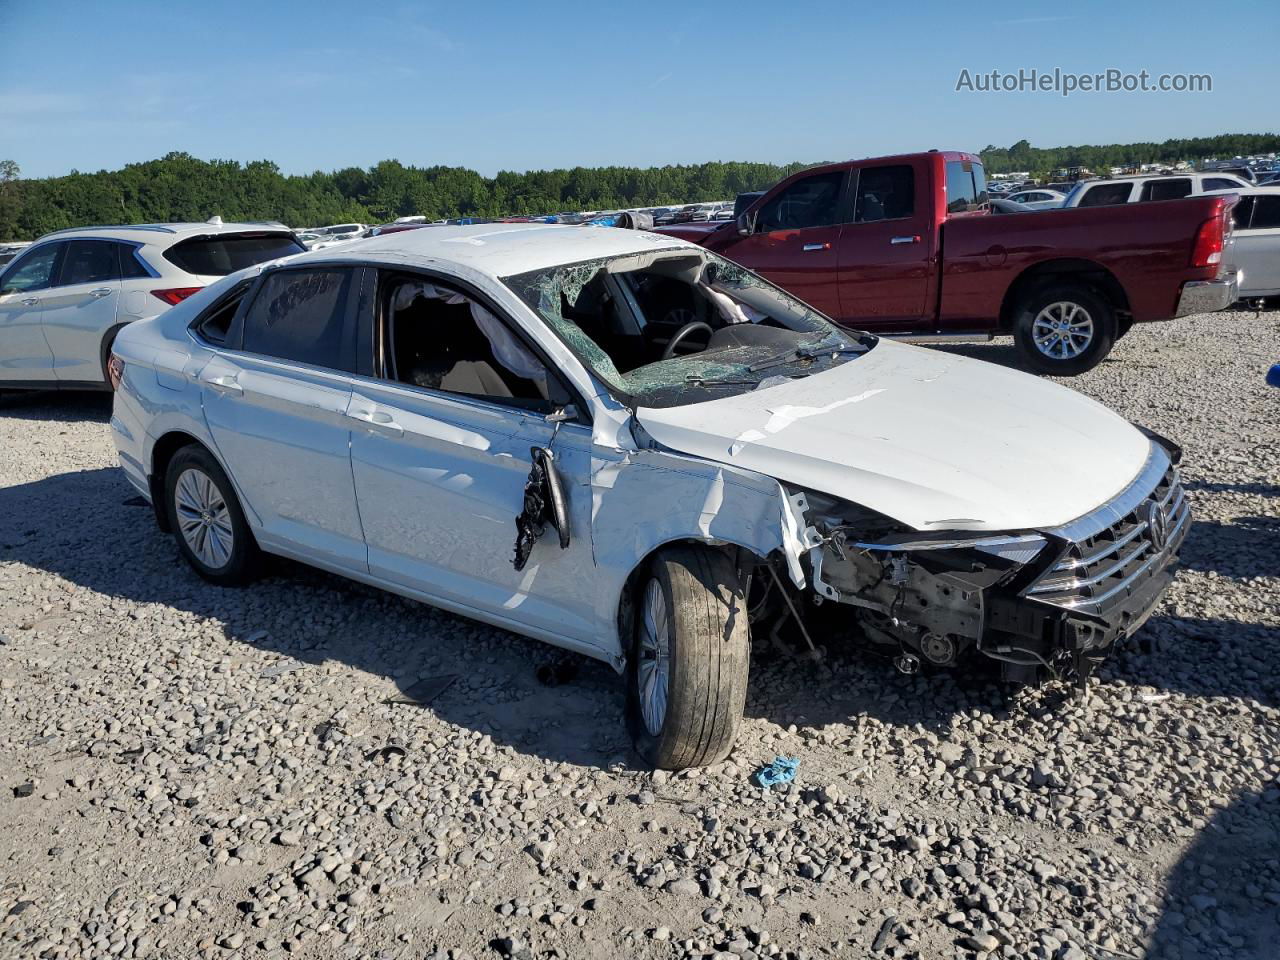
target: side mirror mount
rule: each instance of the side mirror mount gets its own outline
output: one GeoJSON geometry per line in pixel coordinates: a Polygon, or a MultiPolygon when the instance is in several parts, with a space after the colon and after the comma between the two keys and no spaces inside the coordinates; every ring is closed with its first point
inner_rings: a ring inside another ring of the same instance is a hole
{"type": "Polygon", "coordinates": [[[557,408],[545,417],[546,422],[555,424],[578,421],[579,413],[575,404],[568,403],[557,408]]]}
{"type": "Polygon", "coordinates": [[[752,234],[756,231],[756,212],[749,210],[739,215],[736,220],[738,233],[742,236],[748,236],[752,234]]]}

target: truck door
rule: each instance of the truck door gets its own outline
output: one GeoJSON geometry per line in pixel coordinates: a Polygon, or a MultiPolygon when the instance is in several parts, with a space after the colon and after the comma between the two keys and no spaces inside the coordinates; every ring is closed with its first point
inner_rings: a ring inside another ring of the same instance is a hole
{"type": "Polygon", "coordinates": [[[924,169],[907,162],[857,168],[852,172],[852,222],[845,225],[840,239],[838,261],[839,295],[843,310],[842,323],[872,330],[892,330],[898,327],[914,326],[930,312],[928,306],[934,238],[931,226],[928,184],[924,169]]]}
{"type": "Polygon", "coordinates": [[[825,172],[795,179],[764,200],[755,217],[755,230],[751,235],[741,238],[723,250],[725,255],[747,266],[831,318],[842,317],[837,271],[837,252],[847,209],[845,170],[825,172]]]}

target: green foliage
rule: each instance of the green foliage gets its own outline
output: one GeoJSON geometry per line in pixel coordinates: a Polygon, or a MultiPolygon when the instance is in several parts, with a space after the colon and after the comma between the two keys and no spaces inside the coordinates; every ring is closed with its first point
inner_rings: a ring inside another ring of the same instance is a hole
{"type": "Polygon", "coordinates": [[[1081,165],[1096,173],[1106,173],[1111,167],[1145,164],[1173,164],[1180,160],[1197,161],[1208,158],[1225,159],[1280,151],[1280,135],[1269,134],[1224,134],[1212,137],[1167,140],[1161,143],[1141,143],[1034,148],[1025,138],[1007,148],[988,146],[980,153],[988,173],[1024,171],[1044,176],[1056,169],[1081,165]]]}
{"type": "Polygon", "coordinates": [[[379,223],[410,214],[432,218],[547,213],[569,210],[614,208],[732,198],[737,192],[763,188],[800,168],[802,164],[721,163],[641,169],[617,167],[499,173],[491,179],[465,168],[406,166],[395,160],[385,160],[368,169],[352,167],[329,173],[284,176],[272,162],[203,161],[184,153],[170,153],[164,158],[91,174],[74,172],[64,177],[22,180],[13,161],[0,161],[0,240],[32,239],[52,230],[85,224],[202,221],[216,214],[227,220],[277,220],[297,227],[350,221],[379,223]]]}
{"type": "MultiPolygon", "coordinates": [[[[157,160],[127,165],[124,169],[43,179],[21,179],[17,163],[0,160],[0,241],[35,238],[54,229],[96,223],[203,221],[218,213],[226,220],[277,220],[297,227],[349,221],[382,222],[404,215],[424,215],[429,218],[553,213],[566,210],[603,209],[728,199],[742,191],[762,189],[806,165],[724,162],[644,168],[623,167],[581,168],[499,173],[491,179],[465,168],[405,166],[396,160],[385,160],[368,169],[355,168],[286,176],[270,161],[201,160],[177,151],[157,160]]],[[[990,173],[1025,170],[1042,175],[1060,166],[1086,166],[1098,172],[1117,165],[1232,157],[1280,150],[1280,136],[1269,134],[1225,134],[1220,136],[1149,143],[1034,148],[1024,139],[1007,148],[989,146],[980,153],[990,173]]]]}

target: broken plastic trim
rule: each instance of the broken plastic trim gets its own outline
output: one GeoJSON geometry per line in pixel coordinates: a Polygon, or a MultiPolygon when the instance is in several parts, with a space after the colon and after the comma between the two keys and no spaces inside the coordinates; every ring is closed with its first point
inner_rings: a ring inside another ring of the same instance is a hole
{"type": "Polygon", "coordinates": [[[546,447],[532,447],[530,451],[532,463],[529,475],[524,488],[523,509],[516,519],[517,532],[513,565],[516,571],[523,570],[535,545],[549,524],[557,530],[561,549],[567,548],[571,542],[565,497],[552,452],[546,447]]]}

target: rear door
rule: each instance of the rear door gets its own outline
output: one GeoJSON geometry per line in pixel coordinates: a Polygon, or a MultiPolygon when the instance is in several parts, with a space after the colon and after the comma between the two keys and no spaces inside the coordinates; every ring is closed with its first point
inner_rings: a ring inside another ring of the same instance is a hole
{"type": "Polygon", "coordinates": [[[205,414],[215,444],[247,507],[260,524],[257,534],[264,547],[334,570],[367,572],[367,556],[356,503],[350,463],[350,431],[347,417],[354,360],[354,314],[361,270],[327,267],[266,272],[240,309],[224,346],[199,374],[205,414]]]}
{"type": "Polygon", "coordinates": [[[927,172],[923,165],[900,163],[860,168],[854,172],[852,222],[844,228],[839,244],[838,270],[843,323],[872,330],[914,325],[929,312],[928,299],[933,261],[933,232],[931,228],[927,172]]]}
{"type": "Polygon", "coordinates": [[[843,316],[838,278],[838,250],[843,224],[848,218],[846,171],[829,171],[794,180],[767,199],[757,210],[754,233],[737,241],[724,250],[725,255],[749,267],[828,316],[837,319],[843,316]]]}
{"type": "Polygon", "coordinates": [[[34,247],[13,260],[0,276],[0,381],[15,382],[52,383],[56,378],[53,366],[53,355],[45,338],[41,322],[42,305],[56,276],[58,263],[66,243],[54,242],[34,247]]]}
{"type": "Polygon", "coordinates": [[[67,242],[55,284],[47,291],[43,302],[42,319],[45,336],[54,358],[54,369],[59,381],[75,383],[105,383],[103,348],[104,339],[115,324],[121,292],[119,244],[110,240],[75,239],[67,242]]]}

